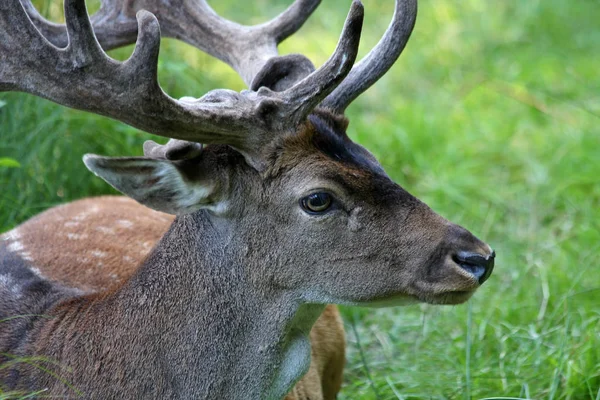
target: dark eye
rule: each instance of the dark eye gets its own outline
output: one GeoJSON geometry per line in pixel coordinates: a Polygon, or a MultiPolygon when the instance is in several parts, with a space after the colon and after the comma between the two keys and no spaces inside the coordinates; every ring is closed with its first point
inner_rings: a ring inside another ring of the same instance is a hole
{"type": "Polygon", "coordinates": [[[321,213],[329,209],[332,203],[332,198],[330,194],[323,192],[317,192],[309,195],[301,199],[301,205],[304,210],[305,211],[312,214],[317,213],[321,213]]]}

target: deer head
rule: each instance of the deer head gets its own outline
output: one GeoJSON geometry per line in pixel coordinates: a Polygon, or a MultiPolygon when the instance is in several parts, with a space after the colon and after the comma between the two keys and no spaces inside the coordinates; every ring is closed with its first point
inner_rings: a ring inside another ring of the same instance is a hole
{"type": "MultiPolygon", "coordinates": [[[[300,374],[306,349],[290,338],[298,331],[303,338],[323,306],[307,309],[302,305],[347,304],[368,306],[397,305],[420,301],[453,305],[467,300],[491,274],[495,256],[491,248],[463,228],[447,221],[391,180],[372,154],[348,138],[345,108],[389,69],[406,44],[416,17],[416,0],[397,0],[392,24],[378,45],[354,67],[364,12],[360,1],[353,1],[339,43],[331,58],[317,71],[304,56],[277,57],[276,45],[300,26],[319,1],[299,0],[275,20],[255,27],[240,26],[217,16],[204,1],[106,1],[91,23],[82,0],[65,1],[66,27],[55,26],[40,18],[28,1],[9,0],[0,5],[0,90],[18,90],[45,97],[59,104],[108,116],[152,133],[175,139],[166,146],[147,143],[144,157],[109,158],[92,155],[84,156],[85,166],[120,191],[150,208],[178,216],[172,227],[135,276],[113,296],[133,308],[146,295],[173,305],[183,297],[188,302],[179,319],[171,324],[180,330],[200,315],[214,315],[214,304],[230,304],[231,317],[242,327],[259,312],[273,312],[259,334],[264,343],[277,345],[267,372],[275,379],[259,378],[253,392],[275,398],[283,396],[300,374]],[[230,64],[251,87],[246,91],[214,90],[199,98],[172,99],[160,89],[156,76],[160,29],[167,35],[185,40],[230,64]],[[137,31],[137,44],[130,59],[122,63],[110,59],[102,50],[133,42],[137,31]],[[132,13],[141,6],[154,12],[138,11],[136,26],[132,13]]],[[[208,370],[225,368],[219,354],[214,356],[208,370]]],[[[185,366],[195,365],[179,341],[180,353],[185,366]]],[[[207,346],[215,341],[207,332],[200,342],[207,346]]],[[[226,324],[214,332],[222,344],[226,324]]],[[[208,393],[206,386],[191,393],[208,393]]]]}

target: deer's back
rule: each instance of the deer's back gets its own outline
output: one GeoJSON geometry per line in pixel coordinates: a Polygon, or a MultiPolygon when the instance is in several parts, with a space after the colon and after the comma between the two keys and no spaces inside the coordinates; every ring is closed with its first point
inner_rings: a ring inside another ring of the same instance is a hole
{"type": "Polygon", "coordinates": [[[117,196],[105,196],[84,199],[53,208],[42,213],[3,235],[4,241],[13,250],[10,255],[35,268],[38,274],[54,282],[86,291],[95,291],[108,290],[118,286],[130,277],[158,240],[166,231],[173,220],[172,216],[145,208],[129,198],[117,196]]]}

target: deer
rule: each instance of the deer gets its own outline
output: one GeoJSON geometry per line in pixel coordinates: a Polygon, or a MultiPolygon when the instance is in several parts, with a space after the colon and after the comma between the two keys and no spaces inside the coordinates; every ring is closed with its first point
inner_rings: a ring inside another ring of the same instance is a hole
{"type": "Polygon", "coordinates": [[[153,210],[175,216],[169,228],[143,261],[109,289],[98,291],[45,277],[19,240],[20,227],[4,235],[0,247],[0,359],[11,364],[0,370],[0,383],[12,391],[44,390],[45,395],[101,399],[174,398],[282,399],[311,367],[310,331],[328,305],[394,306],[423,302],[434,304],[459,304],[468,300],[493,272],[495,252],[466,229],[448,221],[390,179],[372,154],[348,138],[345,108],[389,70],[404,48],[416,18],[416,0],[397,0],[391,26],[371,52],[355,65],[363,17],[363,4],[353,1],[334,54],[317,70],[301,55],[277,56],[277,44],[300,26],[319,1],[298,0],[272,21],[248,28],[220,18],[204,1],[104,1],[98,14],[90,19],[83,0],[65,0],[65,27],[43,20],[28,1],[10,0],[0,3],[0,91],[15,90],[40,96],[62,105],[102,115],[170,139],[167,144],[145,143],[144,157],[83,156],[86,167],[128,197],[153,210]],[[199,98],[172,99],[160,87],[156,75],[161,33],[192,44],[232,66],[250,87],[241,93],[218,88],[199,98]],[[132,56],[124,62],[113,61],[104,50],[136,42],[132,56]],[[41,360],[43,367],[14,361],[19,358],[41,360]]]}

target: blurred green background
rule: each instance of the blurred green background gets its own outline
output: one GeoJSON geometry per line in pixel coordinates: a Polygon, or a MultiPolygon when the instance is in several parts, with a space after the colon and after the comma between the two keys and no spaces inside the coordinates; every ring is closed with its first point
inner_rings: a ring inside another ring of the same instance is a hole
{"type": "MultiPolygon", "coordinates": [[[[348,335],[348,359],[341,399],[469,399],[492,398],[567,399],[600,399],[600,40],[600,2],[596,0],[421,0],[416,27],[405,53],[387,75],[349,108],[350,135],[376,155],[392,178],[444,216],[464,226],[492,245],[498,253],[495,274],[468,304],[454,307],[415,306],[376,310],[352,308],[343,309],[348,335]]],[[[66,109],[28,95],[0,93],[0,233],[51,206],[82,197],[112,192],[107,185],[87,172],[80,158],[89,152],[112,156],[141,154],[141,143],[152,136],[104,118],[66,109]]],[[[184,44],[163,39],[159,76],[162,87],[173,97],[201,95],[214,88],[244,89],[243,83],[229,67],[184,44]]],[[[320,66],[334,49],[350,1],[326,0],[302,29],[280,47],[281,53],[302,52],[320,66]]],[[[210,4],[222,15],[243,23],[258,23],[281,12],[290,2],[278,0],[246,2],[223,0],[210,4]]],[[[392,0],[365,0],[366,19],[360,55],[366,54],[386,28],[393,10],[392,0]]],[[[34,1],[43,14],[58,22],[62,19],[61,1],[34,1]]],[[[116,59],[126,59],[132,47],[110,52],[116,59]]]]}

